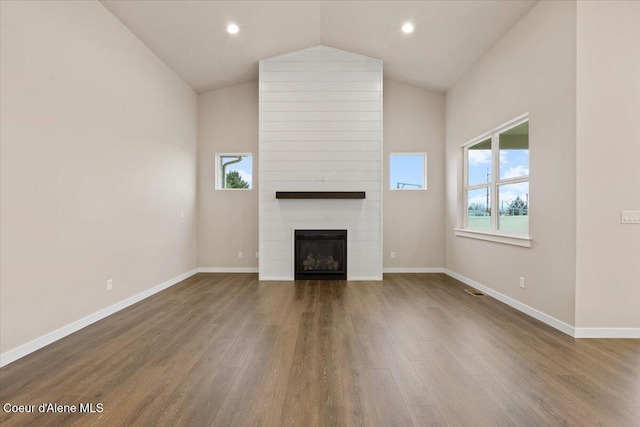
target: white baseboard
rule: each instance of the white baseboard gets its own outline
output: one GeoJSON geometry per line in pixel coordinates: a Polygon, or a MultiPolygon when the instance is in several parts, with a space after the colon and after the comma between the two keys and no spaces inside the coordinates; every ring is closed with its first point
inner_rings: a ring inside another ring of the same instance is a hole
{"type": "MultiPolygon", "coordinates": [[[[229,268],[209,267],[195,269],[180,275],[142,292],[69,324],[20,346],[0,354],[0,367],[7,365],[58,340],[151,296],[184,280],[199,272],[252,273],[258,273],[258,268],[229,268]]],[[[436,268],[389,268],[382,271],[386,273],[444,273],[466,284],[482,291],[488,295],[569,335],[576,338],[640,338],[640,328],[576,328],[518,301],[448,269],[436,268]]],[[[266,277],[259,279],[265,281],[292,281],[291,277],[266,277]]],[[[351,281],[371,281],[382,280],[378,277],[357,277],[348,279],[351,281]]]]}
{"type": "Polygon", "coordinates": [[[196,270],[200,273],[258,273],[258,267],[200,267],[196,270]]]}
{"type": "Polygon", "coordinates": [[[637,339],[640,338],[640,328],[575,328],[574,338],[633,338],[637,339]]]}
{"type": "Polygon", "coordinates": [[[549,315],[505,295],[448,269],[444,269],[446,274],[476,289],[480,290],[484,293],[542,322],[570,336],[575,337],[575,328],[572,326],[549,315]]]}
{"type": "Polygon", "coordinates": [[[503,294],[448,269],[444,269],[446,274],[493,297],[498,300],[562,332],[575,338],[640,338],[640,328],[585,328],[575,327],[568,324],[503,294]]]}
{"type": "Polygon", "coordinates": [[[162,283],[92,314],[73,322],[58,329],[4,353],[0,354],[0,367],[4,366],[17,360],[56,341],[115,313],[146,298],[174,285],[196,274],[198,270],[194,269],[162,283]]]}
{"type": "Polygon", "coordinates": [[[383,268],[383,273],[444,273],[446,269],[442,268],[417,267],[417,268],[409,267],[405,268],[402,267],[398,268],[383,268]]]}

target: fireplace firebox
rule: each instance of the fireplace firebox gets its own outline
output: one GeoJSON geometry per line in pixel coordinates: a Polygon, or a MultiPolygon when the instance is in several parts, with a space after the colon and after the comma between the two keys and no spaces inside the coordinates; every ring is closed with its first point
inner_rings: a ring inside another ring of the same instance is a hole
{"type": "Polygon", "coordinates": [[[295,230],[295,280],[347,280],[347,230],[295,230]]]}

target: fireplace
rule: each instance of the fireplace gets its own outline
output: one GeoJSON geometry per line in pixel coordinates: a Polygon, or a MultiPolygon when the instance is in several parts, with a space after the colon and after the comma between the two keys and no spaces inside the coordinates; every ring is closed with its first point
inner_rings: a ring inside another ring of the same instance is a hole
{"type": "Polygon", "coordinates": [[[295,230],[295,280],[347,280],[347,230],[295,230]]]}

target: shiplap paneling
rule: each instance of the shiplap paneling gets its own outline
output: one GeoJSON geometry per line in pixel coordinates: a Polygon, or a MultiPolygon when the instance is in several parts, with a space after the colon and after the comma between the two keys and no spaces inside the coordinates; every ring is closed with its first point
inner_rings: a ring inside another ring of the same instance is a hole
{"type": "Polygon", "coordinates": [[[375,72],[379,72],[379,64],[375,61],[345,61],[337,60],[335,61],[317,61],[313,62],[307,61],[265,61],[262,66],[262,72],[275,72],[279,71],[286,72],[375,72]]]}
{"type": "Polygon", "coordinates": [[[363,210],[379,211],[381,207],[380,205],[380,201],[372,200],[355,200],[356,203],[352,206],[344,203],[344,200],[334,200],[326,199],[321,205],[315,200],[291,199],[300,203],[283,203],[284,200],[264,200],[260,207],[260,211],[278,211],[282,210],[295,211],[307,211],[311,209],[318,211],[329,211],[334,210],[337,208],[349,210],[365,211],[363,210]]]}
{"type": "Polygon", "coordinates": [[[260,81],[260,90],[263,92],[306,92],[310,91],[327,92],[342,92],[367,91],[380,92],[382,88],[382,82],[337,82],[333,81],[329,82],[266,82],[260,81]]]}
{"type": "Polygon", "coordinates": [[[305,111],[301,112],[283,111],[261,111],[260,114],[265,122],[298,122],[302,121],[339,122],[356,122],[360,121],[379,122],[377,119],[380,115],[379,111],[370,112],[370,111],[347,112],[343,111],[305,111]]]}
{"type": "MultiPolygon", "coordinates": [[[[261,187],[261,191],[271,191],[274,193],[277,191],[365,191],[369,198],[369,193],[374,191],[379,190],[379,181],[352,181],[348,182],[342,181],[336,181],[327,179],[324,181],[314,181],[310,180],[300,181],[285,180],[275,181],[270,181],[269,184],[261,187]]],[[[318,203],[322,203],[321,199],[318,203]]]]}
{"type": "Polygon", "coordinates": [[[379,141],[381,138],[380,131],[369,131],[365,132],[359,131],[296,131],[264,132],[259,133],[261,142],[272,141],[292,141],[301,142],[310,141],[314,142],[341,141],[379,141]]]}
{"type": "Polygon", "coordinates": [[[273,101],[269,102],[263,101],[261,108],[265,112],[275,111],[294,112],[323,112],[327,111],[336,112],[359,111],[380,111],[381,106],[379,101],[291,101],[273,101]]]}
{"type": "Polygon", "coordinates": [[[337,71],[276,71],[272,72],[261,70],[260,77],[261,82],[324,82],[375,82],[379,81],[380,72],[359,72],[337,71]]]}
{"type": "MultiPolygon", "coordinates": [[[[379,182],[378,171],[368,171],[334,171],[326,172],[320,182],[336,182],[340,183],[345,182],[379,182]]],[[[317,182],[319,178],[315,178],[315,172],[302,170],[299,165],[291,165],[291,167],[297,167],[299,170],[263,171],[261,173],[262,178],[269,181],[289,181],[306,182],[308,181],[317,182]]],[[[303,190],[295,190],[298,191],[305,191],[303,190]]]]}
{"type": "Polygon", "coordinates": [[[276,57],[262,61],[263,62],[273,61],[274,62],[338,62],[374,62],[383,63],[380,60],[373,58],[323,46],[317,46],[317,47],[306,49],[302,51],[298,51],[276,57]]]}
{"type": "Polygon", "coordinates": [[[379,94],[375,91],[356,91],[352,92],[342,91],[328,91],[324,92],[314,91],[291,91],[287,92],[263,92],[262,97],[262,101],[266,102],[281,101],[295,101],[299,102],[306,101],[356,101],[367,102],[379,101],[379,94]]]}
{"type": "Polygon", "coordinates": [[[265,161],[263,164],[263,172],[274,171],[312,171],[316,172],[327,171],[379,171],[381,167],[381,163],[376,160],[371,161],[367,160],[356,162],[339,159],[328,162],[319,161],[315,160],[298,160],[294,163],[285,161],[265,161]]]}
{"type": "MultiPolygon", "coordinates": [[[[325,161],[329,160],[332,161],[336,159],[335,153],[330,151],[325,151],[309,150],[311,151],[295,152],[289,152],[273,151],[265,152],[263,157],[260,159],[266,162],[279,161],[325,161]]],[[[380,156],[377,151],[361,152],[363,151],[341,151],[339,157],[340,161],[350,161],[354,160],[367,161],[379,161],[380,156]]]]}
{"type": "MultiPolygon", "coordinates": [[[[327,221],[331,221],[336,210],[309,210],[305,211],[295,210],[282,210],[276,211],[259,211],[264,224],[274,221],[298,221],[302,214],[306,220],[310,222],[327,221]]],[[[379,221],[379,212],[362,210],[353,211],[349,210],[340,210],[341,219],[345,222],[357,222],[366,221],[375,222],[379,221]]]]}
{"type": "Polygon", "coordinates": [[[261,131],[269,132],[270,131],[354,131],[380,131],[381,125],[379,122],[363,121],[353,122],[345,121],[339,122],[315,121],[303,122],[268,122],[262,123],[261,131]]]}
{"type": "MultiPolygon", "coordinates": [[[[378,145],[379,141],[311,141],[307,142],[299,141],[269,141],[269,149],[276,152],[278,151],[291,152],[300,151],[298,152],[325,150],[332,153],[336,152],[351,151],[363,151],[376,152],[376,150],[372,150],[372,146],[378,145]]],[[[340,154],[336,154],[338,157],[340,154]]]]}
{"type": "Polygon", "coordinates": [[[260,61],[260,111],[259,172],[260,276],[261,280],[293,278],[293,230],[298,229],[348,229],[348,275],[350,280],[382,278],[382,61],[364,56],[322,46],[260,61]],[[366,191],[366,200],[275,200],[275,191],[366,191]]]}

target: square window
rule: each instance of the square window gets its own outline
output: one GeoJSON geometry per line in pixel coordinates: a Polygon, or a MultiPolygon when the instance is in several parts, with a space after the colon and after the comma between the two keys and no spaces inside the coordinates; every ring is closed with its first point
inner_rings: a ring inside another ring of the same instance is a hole
{"type": "Polygon", "coordinates": [[[390,153],[390,189],[395,190],[427,190],[427,185],[426,173],[427,169],[427,153],[390,153]]]}
{"type": "Polygon", "coordinates": [[[216,155],[216,189],[223,190],[245,190],[252,189],[252,155],[249,153],[220,153],[216,155]]]}

